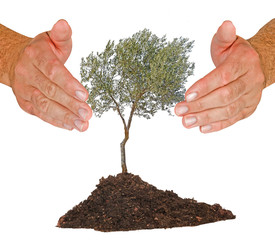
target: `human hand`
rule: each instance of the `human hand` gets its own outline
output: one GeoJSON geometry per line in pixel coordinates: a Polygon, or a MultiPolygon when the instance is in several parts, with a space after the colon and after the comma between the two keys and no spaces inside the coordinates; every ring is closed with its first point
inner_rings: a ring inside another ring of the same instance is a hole
{"type": "Polygon", "coordinates": [[[70,73],[65,67],[64,64],[70,55],[72,47],[72,41],[71,37],[72,33],[71,28],[65,20],[59,20],[53,27],[51,31],[39,34],[35,38],[30,40],[29,44],[23,49],[19,57],[13,65],[11,74],[11,86],[18,102],[21,108],[28,113],[35,115],[45,121],[55,126],[71,130],[75,128],[80,131],[85,131],[88,127],[88,121],[92,115],[92,110],[85,101],[88,99],[88,92],[70,73]]]}
{"type": "Polygon", "coordinates": [[[191,128],[199,126],[202,133],[207,133],[221,130],[236,123],[236,122],[249,116],[254,112],[260,102],[262,91],[265,86],[265,81],[258,54],[249,43],[249,42],[236,35],[236,31],[234,25],[229,21],[225,21],[220,27],[212,39],[211,48],[211,56],[216,68],[189,88],[185,96],[186,101],[181,102],[176,105],[175,110],[176,115],[181,116],[184,127],[191,128]]]}

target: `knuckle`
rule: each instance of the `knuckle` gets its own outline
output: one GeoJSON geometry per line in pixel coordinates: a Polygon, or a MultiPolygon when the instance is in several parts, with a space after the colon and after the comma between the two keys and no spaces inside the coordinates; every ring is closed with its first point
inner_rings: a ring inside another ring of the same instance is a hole
{"type": "Polygon", "coordinates": [[[38,102],[38,105],[42,112],[48,112],[49,107],[49,103],[48,99],[47,99],[43,97],[44,98],[40,98],[38,102]]]}
{"type": "Polygon", "coordinates": [[[50,82],[46,85],[45,92],[46,96],[47,96],[52,99],[54,99],[54,98],[56,95],[57,89],[56,85],[50,82]]]}
{"type": "Polygon", "coordinates": [[[71,114],[68,112],[67,111],[64,115],[63,122],[67,124],[70,124],[71,122],[71,114]]]}
{"type": "Polygon", "coordinates": [[[208,112],[206,112],[205,114],[204,112],[203,119],[203,123],[206,124],[213,122],[211,120],[211,118],[208,112]]]}
{"type": "Polygon", "coordinates": [[[32,58],[36,56],[36,51],[34,47],[32,46],[34,45],[30,45],[26,46],[23,52],[24,52],[24,54],[30,58],[32,58]]]}
{"type": "Polygon", "coordinates": [[[200,101],[196,101],[195,105],[194,103],[195,107],[194,105],[195,109],[193,110],[197,111],[201,111],[205,109],[205,103],[203,101],[199,100],[200,101]]]}
{"type": "Polygon", "coordinates": [[[208,77],[210,76],[205,76],[205,77],[201,79],[196,83],[196,88],[200,91],[198,92],[208,91],[210,78],[208,77]]]}
{"type": "Polygon", "coordinates": [[[34,80],[36,84],[40,87],[44,86],[43,85],[43,81],[44,82],[41,74],[35,74],[34,76],[34,80]]]}
{"type": "MultiPolygon", "coordinates": [[[[74,109],[76,112],[77,110],[78,109],[80,105],[78,104],[77,100],[71,97],[66,97],[66,99],[65,99],[67,103],[66,102],[67,106],[71,109],[74,109]]],[[[81,107],[83,108],[82,105],[81,107]]]]}
{"type": "Polygon", "coordinates": [[[45,113],[48,112],[50,103],[49,100],[40,93],[39,94],[36,90],[36,92],[34,92],[33,96],[33,100],[36,105],[41,111],[45,113]]]}
{"type": "Polygon", "coordinates": [[[224,88],[221,94],[222,102],[222,103],[226,104],[226,103],[230,102],[230,101],[232,97],[232,91],[231,89],[227,87],[228,88],[224,88]]]}
{"type": "Polygon", "coordinates": [[[25,111],[28,113],[32,115],[35,115],[34,110],[34,108],[32,104],[31,103],[27,103],[25,107],[25,111]]]}
{"type": "Polygon", "coordinates": [[[47,77],[51,80],[53,80],[59,69],[60,65],[59,60],[57,59],[50,59],[52,60],[48,60],[47,65],[46,73],[47,77]]]}
{"type": "MultiPolygon", "coordinates": [[[[73,82],[72,82],[70,77],[65,78],[68,80],[63,83],[63,88],[65,91],[69,91],[70,93],[70,90],[74,89],[74,86],[73,82]]],[[[65,74],[64,76],[66,76],[65,74]]]]}
{"type": "Polygon", "coordinates": [[[219,71],[219,75],[221,76],[219,76],[221,80],[221,84],[224,86],[228,84],[229,83],[231,78],[232,72],[231,72],[226,69],[225,69],[221,71],[219,71]]]}
{"type": "Polygon", "coordinates": [[[247,87],[246,82],[241,80],[238,81],[237,89],[237,93],[238,95],[242,94],[246,91],[247,87]]]}
{"type": "Polygon", "coordinates": [[[23,101],[18,99],[18,103],[21,108],[22,109],[26,112],[32,115],[34,115],[34,110],[33,105],[29,102],[23,100],[23,101]]]}
{"type": "Polygon", "coordinates": [[[46,64],[47,62],[47,57],[46,59],[45,55],[41,54],[43,55],[40,54],[36,59],[38,68],[40,68],[46,64]]]}
{"type": "Polygon", "coordinates": [[[38,73],[34,75],[34,80],[35,84],[38,88],[39,89],[46,95],[47,95],[47,82],[43,75],[39,73],[38,73]]]}
{"type": "Polygon", "coordinates": [[[237,108],[235,104],[230,104],[232,105],[228,105],[226,108],[226,116],[224,116],[228,119],[235,115],[237,110],[237,108]]]}

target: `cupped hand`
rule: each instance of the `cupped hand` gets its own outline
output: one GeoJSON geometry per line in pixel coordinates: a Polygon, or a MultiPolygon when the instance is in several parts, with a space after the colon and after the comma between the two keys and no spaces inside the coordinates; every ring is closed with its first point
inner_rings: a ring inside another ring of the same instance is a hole
{"type": "Polygon", "coordinates": [[[236,123],[240,120],[248,117],[254,112],[260,102],[262,91],[265,86],[265,81],[258,54],[249,43],[249,42],[236,35],[236,31],[234,25],[229,21],[225,21],[220,27],[212,39],[211,50],[212,59],[217,69],[215,69],[191,86],[186,93],[185,101],[178,103],[175,108],[176,115],[181,116],[184,127],[188,128],[199,127],[202,133],[207,133],[221,130],[236,123]]]}
{"type": "Polygon", "coordinates": [[[38,117],[47,122],[55,126],[71,130],[75,128],[80,131],[85,131],[88,127],[88,121],[92,115],[92,111],[86,102],[88,95],[87,91],[71,74],[65,67],[64,64],[70,55],[72,47],[72,41],[71,37],[72,33],[71,28],[65,20],[59,20],[53,27],[51,31],[40,34],[30,41],[28,45],[22,50],[20,56],[14,64],[11,81],[11,86],[18,102],[18,103],[23,110],[38,117]]]}

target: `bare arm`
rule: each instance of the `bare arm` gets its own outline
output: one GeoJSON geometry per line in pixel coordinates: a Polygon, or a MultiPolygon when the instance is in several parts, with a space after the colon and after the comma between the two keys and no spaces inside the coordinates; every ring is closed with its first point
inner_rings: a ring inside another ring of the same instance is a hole
{"type": "Polygon", "coordinates": [[[10,74],[12,71],[13,66],[19,57],[20,53],[24,48],[31,40],[31,38],[29,38],[13,31],[6,27],[0,24],[0,82],[6,85],[11,86],[11,78],[10,74]]]}
{"type": "Polygon", "coordinates": [[[265,87],[269,86],[275,82],[275,19],[273,19],[260,29],[256,35],[249,39],[248,40],[248,41],[253,47],[257,52],[259,55],[263,72],[265,76],[265,87]]]}

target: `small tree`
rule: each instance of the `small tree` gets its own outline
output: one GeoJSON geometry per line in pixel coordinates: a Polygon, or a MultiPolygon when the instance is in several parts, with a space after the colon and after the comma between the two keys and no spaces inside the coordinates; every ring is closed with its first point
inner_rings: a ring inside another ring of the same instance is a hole
{"type": "Polygon", "coordinates": [[[167,41],[166,36],[160,38],[153,34],[149,30],[145,29],[128,38],[122,39],[116,46],[112,40],[108,42],[104,51],[96,54],[92,53],[84,60],[82,57],[81,66],[81,74],[82,82],[88,91],[89,95],[88,103],[90,104],[96,116],[100,117],[103,113],[111,109],[117,112],[121,119],[124,127],[124,138],[120,145],[121,151],[121,160],[122,172],[127,172],[126,162],[125,145],[129,138],[129,132],[131,125],[133,116],[135,115],[149,119],[159,110],[166,110],[171,115],[170,108],[176,103],[184,99],[184,95],[186,90],[184,86],[188,76],[193,75],[194,63],[188,62],[189,54],[193,46],[193,42],[186,38],[176,38],[170,42],[167,41]],[[125,120],[125,110],[128,106],[130,110],[128,121],[125,120]]]}

